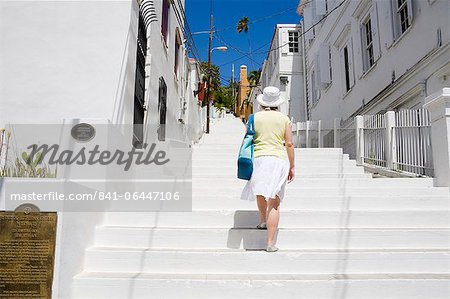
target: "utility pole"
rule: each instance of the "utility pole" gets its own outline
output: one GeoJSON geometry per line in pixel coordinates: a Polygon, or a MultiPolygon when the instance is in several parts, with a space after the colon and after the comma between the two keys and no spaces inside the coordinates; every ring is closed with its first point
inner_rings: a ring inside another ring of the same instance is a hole
{"type": "MultiPolygon", "coordinates": [[[[232,89],[232,99],[234,102],[235,98],[234,82],[234,76],[235,78],[234,71],[234,64],[232,64],[232,81],[231,79],[232,85],[231,83],[232,89]]],[[[233,111],[233,115],[235,113],[236,109],[236,102],[235,105],[235,111],[233,111]]]]}
{"type": "Polygon", "coordinates": [[[212,49],[213,29],[213,16],[211,12],[210,17],[210,27],[209,36],[208,55],[207,82],[206,98],[207,104],[207,115],[206,130],[206,134],[210,134],[210,98],[209,100],[210,95],[211,75],[211,55],[212,49]]]}

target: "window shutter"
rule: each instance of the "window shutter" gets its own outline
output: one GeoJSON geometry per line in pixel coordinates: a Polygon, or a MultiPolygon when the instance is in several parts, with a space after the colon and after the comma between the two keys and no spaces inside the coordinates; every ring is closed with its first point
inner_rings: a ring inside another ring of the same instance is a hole
{"type": "Polygon", "coordinates": [[[353,42],[351,37],[348,43],[349,62],[349,69],[350,87],[352,87],[353,86],[355,82],[354,71],[354,63],[353,46],[353,42]]]}
{"type": "MultiPolygon", "coordinates": [[[[363,72],[366,68],[365,63],[365,59],[363,54],[364,48],[364,41],[363,41],[365,30],[364,25],[360,24],[359,26],[359,30],[357,30],[353,36],[353,37],[355,41],[355,46],[354,53],[358,63],[355,63],[354,69],[355,71],[356,76],[359,80],[362,76],[363,72]]],[[[353,44],[349,44],[349,63],[353,64],[355,60],[353,57],[353,44]]],[[[350,72],[351,73],[352,73],[353,65],[350,72]]]]}
{"type": "Polygon", "coordinates": [[[410,26],[412,25],[413,17],[413,6],[412,2],[414,1],[410,0],[407,0],[407,4],[408,16],[410,26]]]}
{"type": "Polygon", "coordinates": [[[304,10],[304,18],[305,34],[305,38],[309,40],[314,38],[313,31],[311,28],[313,23],[312,9],[312,5],[308,5],[304,10]]]}
{"type": "Polygon", "coordinates": [[[379,1],[377,4],[378,8],[381,13],[378,15],[383,16],[383,20],[381,23],[383,27],[384,30],[380,30],[384,32],[385,32],[385,34],[384,39],[386,48],[388,48],[393,44],[394,38],[394,30],[393,13],[394,15],[392,4],[390,1],[379,1]]]}
{"type": "Polygon", "coordinates": [[[314,24],[318,23],[321,18],[321,16],[317,14],[317,0],[313,0],[312,4],[312,8],[313,24],[314,24]]]}
{"type": "Polygon", "coordinates": [[[325,43],[321,45],[319,51],[319,62],[318,60],[319,65],[318,70],[319,68],[320,78],[321,88],[324,89],[331,82],[330,73],[330,68],[329,49],[329,45],[325,43]]]}
{"type": "Polygon", "coordinates": [[[285,54],[289,52],[289,41],[288,30],[283,28],[280,28],[281,32],[281,42],[280,47],[281,45],[282,54],[285,54]]]}
{"type": "Polygon", "coordinates": [[[316,15],[321,16],[325,15],[326,13],[326,0],[315,0],[314,2],[316,9],[316,15]]]}
{"type": "Polygon", "coordinates": [[[377,61],[380,56],[380,42],[378,26],[378,20],[377,7],[376,2],[373,2],[373,6],[370,15],[372,27],[373,48],[374,52],[374,61],[377,61]]]}
{"type": "Polygon", "coordinates": [[[315,56],[314,68],[315,70],[314,87],[316,100],[318,100],[320,98],[321,80],[321,76],[319,59],[319,55],[318,52],[315,56]]]}

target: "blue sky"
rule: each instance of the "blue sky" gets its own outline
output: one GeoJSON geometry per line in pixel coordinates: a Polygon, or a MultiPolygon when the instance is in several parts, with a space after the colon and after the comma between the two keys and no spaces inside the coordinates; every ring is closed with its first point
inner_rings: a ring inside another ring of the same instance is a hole
{"type": "MultiPolygon", "coordinates": [[[[229,44],[240,51],[235,50],[230,47],[227,52],[213,51],[212,63],[221,66],[221,77],[231,79],[231,61],[241,57],[250,51],[250,48],[256,53],[251,56],[233,62],[235,65],[235,73],[237,78],[239,67],[243,64],[247,65],[250,71],[254,69],[258,69],[262,64],[266,56],[274,30],[275,24],[283,24],[298,23],[300,18],[297,14],[295,9],[299,2],[299,0],[213,0],[213,5],[214,25],[217,30],[226,29],[218,32],[219,37],[229,44]],[[236,25],[239,19],[245,16],[249,17],[250,22],[270,16],[274,16],[273,17],[250,24],[248,33],[237,34],[236,25]],[[256,51],[255,50],[263,46],[264,47],[256,51]]],[[[210,0],[186,0],[186,13],[191,32],[207,31],[209,26],[210,0]]],[[[202,61],[206,61],[208,49],[208,34],[193,35],[202,61]]],[[[213,47],[224,45],[218,38],[213,39],[213,47]]],[[[226,84],[222,78],[222,85],[226,84]]]]}

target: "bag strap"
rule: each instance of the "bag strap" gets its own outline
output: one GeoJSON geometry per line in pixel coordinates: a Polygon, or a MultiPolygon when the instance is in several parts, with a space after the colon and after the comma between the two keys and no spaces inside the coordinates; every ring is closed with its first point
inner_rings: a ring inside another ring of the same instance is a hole
{"type": "Polygon", "coordinates": [[[250,114],[247,122],[247,135],[253,135],[255,134],[254,127],[254,115],[252,114],[250,114]]]}

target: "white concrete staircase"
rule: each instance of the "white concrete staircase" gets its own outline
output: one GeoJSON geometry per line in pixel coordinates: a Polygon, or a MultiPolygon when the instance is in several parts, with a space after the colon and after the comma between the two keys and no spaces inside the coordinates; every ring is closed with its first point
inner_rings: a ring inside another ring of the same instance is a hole
{"type": "Polygon", "coordinates": [[[277,244],[281,250],[273,254],[263,251],[266,232],[255,229],[258,219],[255,202],[241,201],[239,196],[245,182],[236,179],[236,157],[244,128],[241,121],[228,117],[213,123],[211,131],[194,150],[193,212],[108,213],[102,226],[97,227],[95,245],[87,250],[84,271],[74,278],[73,292],[74,298],[264,298],[384,299],[389,298],[450,298],[450,201],[448,188],[433,188],[431,179],[373,179],[338,149],[296,149],[297,179],[287,187],[287,195],[280,208],[281,218],[277,244]]]}

